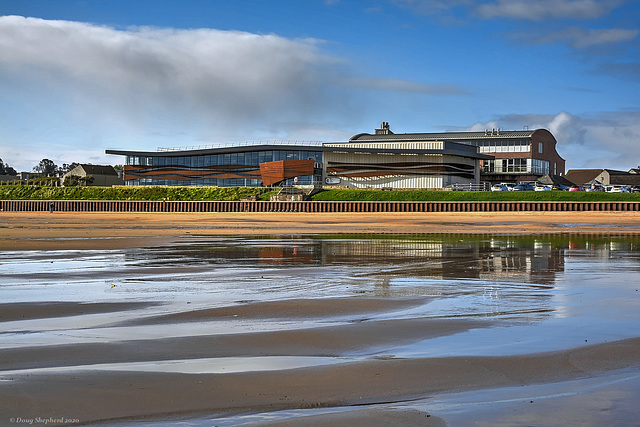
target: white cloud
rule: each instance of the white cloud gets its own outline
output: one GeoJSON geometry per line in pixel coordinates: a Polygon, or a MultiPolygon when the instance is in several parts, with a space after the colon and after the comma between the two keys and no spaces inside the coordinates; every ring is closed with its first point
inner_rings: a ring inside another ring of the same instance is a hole
{"type": "Polygon", "coordinates": [[[0,18],[0,72],[14,79],[32,79],[75,102],[77,114],[83,115],[87,109],[98,116],[117,115],[129,121],[150,120],[158,115],[181,120],[231,126],[238,126],[256,119],[265,122],[280,117],[311,117],[331,96],[339,98],[340,94],[325,90],[330,68],[337,61],[319,53],[317,40],[290,40],[278,36],[206,29],[192,30],[172,30],[152,28],[133,28],[123,31],[83,23],[8,16],[0,18]]]}

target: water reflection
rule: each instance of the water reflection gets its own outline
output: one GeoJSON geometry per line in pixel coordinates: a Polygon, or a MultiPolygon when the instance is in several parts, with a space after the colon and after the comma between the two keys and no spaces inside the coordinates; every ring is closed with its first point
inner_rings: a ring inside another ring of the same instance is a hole
{"type": "Polygon", "coordinates": [[[527,279],[542,284],[553,284],[557,273],[564,271],[566,257],[586,256],[606,259],[616,256],[639,260],[640,236],[543,235],[539,236],[447,235],[403,236],[351,235],[353,236],[264,238],[257,239],[239,238],[222,239],[181,245],[177,247],[153,249],[143,253],[131,252],[126,255],[129,264],[143,263],[148,267],[156,265],[176,267],[184,266],[185,262],[204,265],[329,266],[380,267],[379,274],[449,278],[527,279]]]}
{"type": "MultiPolygon", "coordinates": [[[[455,318],[491,319],[506,325],[543,325],[550,328],[542,333],[531,331],[530,336],[564,338],[579,329],[601,337],[617,338],[637,333],[629,319],[636,319],[640,304],[636,283],[640,282],[640,236],[561,235],[506,236],[461,234],[457,235],[344,235],[249,237],[190,237],[173,246],[99,251],[63,251],[5,252],[0,262],[2,273],[0,292],[5,303],[62,301],[83,303],[144,301],[162,303],[147,309],[118,315],[121,320],[189,310],[217,308],[272,301],[360,297],[407,298],[424,302],[411,309],[386,312],[310,318],[304,322],[288,319],[239,319],[217,320],[216,330],[232,331],[279,330],[296,327],[313,327],[330,323],[388,319],[455,318]]],[[[78,328],[77,324],[108,325],[115,319],[96,315],[90,319],[61,319],[11,325],[12,331],[78,328]]],[[[137,333],[150,336],[208,333],[213,327],[205,323],[185,328],[179,325],[151,330],[141,325],[137,333]]],[[[130,328],[100,330],[100,337],[130,339],[135,331],[130,328]]],[[[461,351],[468,351],[469,339],[452,343],[443,338],[442,351],[460,346],[461,351]]],[[[92,329],[72,335],[93,334],[92,329]]],[[[496,337],[493,342],[500,343],[504,337],[496,337]]]]}

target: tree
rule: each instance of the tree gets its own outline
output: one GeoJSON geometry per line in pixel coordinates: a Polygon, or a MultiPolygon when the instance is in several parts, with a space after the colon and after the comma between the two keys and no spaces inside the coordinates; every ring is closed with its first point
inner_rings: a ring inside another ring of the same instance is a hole
{"type": "Polygon", "coordinates": [[[7,175],[16,176],[17,174],[16,170],[8,165],[9,164],[4,164],[3,160],[0,157],[0,175],[7,175]]]}
{"type": "Polygon", "coordinates": [[[83,177],[75,175],[68,175],[64,178],[63,187],[83,186],[87,186],[89,184],[93,183],[94,179],[93,175],[88,175],[83,177]]]}
{"type": "Polygon", "coordinates": [[[33,171],[40,173],[44,176],[57,176],[59,171],[58,166],[52,161],[48,159],[42,159],[38,165],[33,168],[33,171]]]}
{"type": "Polygon", "coordinates": [[[59,175],[61,176],[69,172],[79,166],[79,163],[73,162],[69,164],[64,163],[58,170],[59,175]]]}

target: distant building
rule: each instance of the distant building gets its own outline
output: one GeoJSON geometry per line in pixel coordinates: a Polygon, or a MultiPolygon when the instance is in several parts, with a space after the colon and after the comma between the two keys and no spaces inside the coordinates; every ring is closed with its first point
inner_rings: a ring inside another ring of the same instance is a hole
{"type": "Polygon", "coordinates": [[[93,179],[90,183],[85,184],[88,186],[106,186],[123,185],[124,183],[123,179],[119,176],[118,172],[111,166],[105,166],[86,164],[81,164],[63,175],[63,179],[69,176],[75,176],[85,178],[92,175],[93,179]]]}
{"type": "Polygon", "coordinates": [[[636,186],[640,186],[640,174],[638,173],[638,169],[631,169],[629,172],[609,169],[574,169],[567,171],[566,178],[575,184],[583,186],[595,181],[603,185],[623,185],[631,187],[636,186]]]}

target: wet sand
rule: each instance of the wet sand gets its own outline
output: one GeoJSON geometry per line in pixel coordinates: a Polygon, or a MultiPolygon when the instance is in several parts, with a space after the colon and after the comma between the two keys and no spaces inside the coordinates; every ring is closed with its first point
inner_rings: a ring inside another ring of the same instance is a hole
{"type": "MultiPolygon", "coordinates": [[[[252,319],[303,320],[307,318],[337,319],[346,316],[353,320],[328,326],[277,331],[219,334],[60,345],[40,345],[0,349],[0,425],[17,424],[16,419],[53,418],[47,425],[81,424],[219,416],[304,408],[354,407],[358,410],[271,422],[270,425],[337,425],[341,424],[396,425],[446,425],[437,414],[413,409],[399,410],[386,406],[367,409],[368,405],[404,402],[445,393],[553,383],[597,376],[607,372],[640,367],[640,337],[545,353],[510,356],[437,357],[402,359],[390,354],[326,365],[267,371],[216,373],[153,372],[95,369],[97,364],[236,357],[293,356],[334,358],[349,357],[364,349],[381,348],[462,332],[469,329],[493,327],[491,322],[462,319],[399,319],[364,321],[368,315],[393,312],[424,303],[424,299],[335,298],[238,304],[230,307],[191,310],[137,319],[119,326],[147,325],[158,326],[227,319],[252,319]],[[72,371],[55,371],[62,367],[77,367],[72,371]]],[[[5,213],[0,213],[0,247],[3,251],[28,250],[93,249],[144,247],[164,244],[190,236],[243,235],[286,235],[332,233],[491,233],[514,234],[549,233],[640,233],[640,213],[623,213],[361,214],[197,214],[5,213]]],[[[118,303],[82,304],[54,302],[0,305],[0,328],[5,322],[32,321],[91,313],[114,313],[141,308],[141,304],[118,303]]],[[[625,425],[638,421],[629,410],[616,419],[625,425]]],[[[559,416],[557,426],[572,422],[559,416]]]]}
{"type": "Polygon", "coordinates": [[[461,233],[484,234],[536,234],[553,233],[616,234],[625,233],[640,234],[640,212],[519,212],[467,213],[390,213],[378,214],[356,213],[173,213],[78,213],[0,212],[0,247],[4,250],[87,249],[98,248],[152,246],[166,243],[185,236],[239,235],[284,235],[332,233],[341,234],[381,233],[398,234],[461,233]]]}

